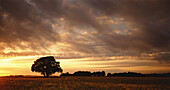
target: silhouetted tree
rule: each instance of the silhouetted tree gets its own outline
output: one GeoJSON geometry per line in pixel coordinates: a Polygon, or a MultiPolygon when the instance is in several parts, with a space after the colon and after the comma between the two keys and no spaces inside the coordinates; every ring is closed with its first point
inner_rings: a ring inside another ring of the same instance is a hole
{"type": "Polygon", "coordinates": [[[32,72],[36,71],[34,72],[39,72],[45,76],[43,77],[49,77],[49,75],[54,74],[56,72],[61,72],[61,74],[63,70],[62,70],[60,66],[60,62],[56,62],[53,56],[49,56],[47,57],[43,57],[39,59],[38,58],[35,62],[34,60],[34,64],[32,65],[31,70],[32,72]]]}
{"type": "Polygon", "coordinates": [[[105,71],[100,72],[99,70],[99,72],[94,72],[90,74],[93,76],[105,76],[105,71]]]}
{"type": "Polygon", "coordinates": [[[108,78],[109,77],[113,75],[110,73],[107,74],[108,78]]]}
{"type": "Polygon", "coordinates": [[[63,73],[59,76],[73,76],[73,74],[69,74],[69,72],[65,73],[63,73]]]}
{"type": "Polygon", "coordinates": [[[102,76],[105,76],[105,71],[102,71],[102,76]]]}
{"type": "Polygon", "coordinates": [[[73,74],[75,76],[91,76],[91,72],[89,71],[78,71],[73,74]]]}

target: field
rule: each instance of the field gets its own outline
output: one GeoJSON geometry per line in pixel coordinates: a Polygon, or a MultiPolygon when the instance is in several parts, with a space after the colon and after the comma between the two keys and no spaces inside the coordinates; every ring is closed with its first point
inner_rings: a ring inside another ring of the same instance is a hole
{"type": "Polygon", "coordinates": [[[102,90],[106,89],[111,90],[117,89],[118,90],[138,90],[136,89],[145,90],[170,90],[170,77],[68,77],[50,78],[26,78],[22,77],[24,78],[0,78],[0,90],[25,90],[29,89],[36,90],[74,90],[102,90]]]}

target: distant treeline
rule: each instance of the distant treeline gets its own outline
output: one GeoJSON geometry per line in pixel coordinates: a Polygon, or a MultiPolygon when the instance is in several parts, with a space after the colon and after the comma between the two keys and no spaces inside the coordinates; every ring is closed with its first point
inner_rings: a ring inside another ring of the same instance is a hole
{"type": "Polygon", "coordinates": [[[112,73],[114,74],[109,73],[106,75],[105,71],[100,72],[99,70],[99,72],[95,72],[91,73],[90,71],[78,71],[72,74],[69,74],[69,72],[65,73],[63,73],[59,76],[100,76],[115,77],[170,77],[170,73],[158,74],[143,74],[134,72],[130,72],[116,73],[112,73]]]}
{"type": "Polygon", "coordinates": [[[100,72],[95,72],[91,73],[90,71],[78,71],[72,74],[67,73],[69,72],[65,73],[63,73],[59,76],[105,76],[106,75],[104,71],[100,72]]]}
{"type": "Polygon", "coordinates": [[[108,73],[107,76],[110,77],[170,77],[170,73],[158,74],[144,74],[133,72],[125,72],[123,73],[113,73],[115,74],[108,73]]]}
{"type": "MultiPolygon", "coordinates": [[[[105,71],[92,72],[92,73],[89,71],[78,71],[76,72],[72,73],[74,74],[69,74],[69,72],[65,73],[63,73],[59,76],[94,76],[105,77],[103,76],[112,77],[170,77],[170,73],[158,74],[154,73],[156,74],[143,74],[135,72],[130,72],[116,73],[112,73],[114,74],[108,73],[106,75],[105,71]]],[[[9,76],[2,76],[5,77],[12,77],[16,78],[16,77],[20,78],[21,77],[36,78],[43,78],[43,76],[33,76],[25,75],[27,76],[21,75],[11,75],[9,76]]],[[[51,78],[58,78],[58,76],[51,76],[51,78]]]]}

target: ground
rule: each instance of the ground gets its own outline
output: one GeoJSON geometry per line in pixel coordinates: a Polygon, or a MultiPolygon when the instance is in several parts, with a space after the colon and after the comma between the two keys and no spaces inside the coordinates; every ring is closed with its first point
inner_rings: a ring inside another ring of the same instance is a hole
{"type": "Polygon", "coordinates": [[[25,90],[29,89],[36,90],[105,90],[116,90],[114,89],[121,90],[138,90],[136,89],[145,90],[147,89],[152,90],[170,90],[170,77],[68,77],[50,78],[32,78],[26,77],[28,78],[23,77],[21,78],[0,78],[0,90],[25,90]]]}

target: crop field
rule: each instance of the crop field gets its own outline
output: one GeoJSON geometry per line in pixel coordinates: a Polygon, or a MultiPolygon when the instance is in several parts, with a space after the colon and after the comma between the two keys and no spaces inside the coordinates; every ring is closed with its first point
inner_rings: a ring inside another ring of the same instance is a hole
{"type": "Polygon", "coordinates": [[[22,77],[24,78],[0,78],[0,90],[25,90],[29,89],[34,90],[105,90],[116,90],[114,89],[121,90],[139,90],[137,89],[144,90],[170,90],[170,77],[68,77],[50,78],[26,78],[22,77]]]}

